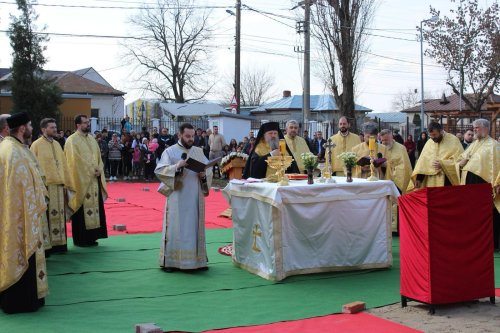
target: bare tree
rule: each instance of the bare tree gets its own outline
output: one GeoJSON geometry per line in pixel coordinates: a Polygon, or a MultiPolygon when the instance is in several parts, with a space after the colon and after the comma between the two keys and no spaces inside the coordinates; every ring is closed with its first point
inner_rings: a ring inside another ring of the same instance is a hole
{"type": "Polygon", "coordinates": [[[413,89],[409,88],[405,91],[401,91],[396,95],[394,97],[392,101],[392,106],[393,110],[398,111],[404,110],[412,107],[418,104],[420,100],[420,96],[418,93],[417,89],[413,89]]]}
{"type": "Polygon", "coordinates": [[[323,59],[323,78],[325,83],[332,92],[341,114],[347,117],[353,122],[352,126],[356,129],[356,121],[354,109],[355,105],[354,100],[355,93],[354,82],[362,54],[366,47],[366,31],[372,20],[375,9],[375,0],[317,0],[311,11],[312,35],[321,47],[321,55],[323,59]]]}
{"type": "MultiPolygon", "coordinates": [[[[253,66],[243,69],[240,75],[241,89],[240,87],[241,93],[240,102],[242,106],[256,106],[264,104],[272,98],[278,95],[275,89],[275,79],[274,74],[267,69],[253,66]]],[[[234,77],[227,75],[222,84],[221,90],[223,95],[220,96],[222,100],[227,100],[227,96],[234,96],[234,77]]]]}
{"type": "Polygon", "coordinates": [[[209,61],[209,51],[208,43],[211,38],[211,30],[208,24],[209,11],[201,10],[195,6],[193,0],[157,0],[157,4],[145,6],[135,15],[130,18],[130,23],[137,38],[125,45],[128,58],[134,62],[139,70],[139,81],[144,89],[165,100],[181,103],[204,98],[214,85],[208,81],[211,68],[209,61]]]}
{"type": "MultiPolygon", "coordinates": [[[[488,8],[481,10],[478,6],[478,0],[451,0],[458,3],[456,8],[449,11],[455,18],[443,17],[433,22],[429,21],[425,23],[427,29],[423,31],[423,39],[429,43],[430,47],[425,53],[430,56],[450,73],[446,84],[450,86],[455,94],[461,95],[464,102],[471,110],[479,112],[486,99],[499,87],[500,63],[500,52],[499,7],[496,1],[488,8]],[[464,94],[463,90],[472,92],[472,94],[464,94]]],[[[440,12],[431,6],[430,13],[434,16],[439,16],[440,12]]]]}
{"type": "Polygon", "coordinates": [[[261,68],[246,68],[243,72],[241,78],[241,104],[245,106],[255,106],[263,104],[276,95],[274,89],[275,81],[274,76],[268,70],[261,68]]]}

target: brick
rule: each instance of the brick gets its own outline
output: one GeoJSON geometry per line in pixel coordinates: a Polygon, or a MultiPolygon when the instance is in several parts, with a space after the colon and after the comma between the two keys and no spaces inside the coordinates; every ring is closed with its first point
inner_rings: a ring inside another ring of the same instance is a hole
{"type": "Polygon", "coordinates": [[[120,231],[125,231],[126,229],[126,225],[122,224],[114,224],[113,226],[113,230],[120,231]]]}
{"type": "Polygon", "coordinates": [[[366,306],[366,302],[356,301],[351,303],[345,304],[342,307],[342,313],[349,314],[354,314],[362,311],[365,310],[366,306]]]}
{"type": "Polygon", "coordinates": [[[143,324],[136,324],[135,329],[136,329],[136,333],[163,333],[163,330],[158,326],[153,323],[145,323],[143,324]]]}

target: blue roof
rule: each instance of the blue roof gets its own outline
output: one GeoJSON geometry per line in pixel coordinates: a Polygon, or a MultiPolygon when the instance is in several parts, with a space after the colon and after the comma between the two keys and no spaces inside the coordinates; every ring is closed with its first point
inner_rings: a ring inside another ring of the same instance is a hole
{"type": "Polygon", "coordinates": [[[376,117],[382,121],[382,122],[393,123],[402,123],[406,122],[407,115],[405,113],[399,112],[388,112],[386,113],[370,113],[368,116],[373,119],[376,117]]]}
{"type": "MultiPolygon", "coordinates": [[[[262,112],[276,110],[302,109],[302,95],[296,95],[289,97],[284,97],[276,101],[265,104],[254,109],[250,112],[262,112]]],[[[310,108],[312,112],[317,111],[326,111],[339,110],[332,95],[310,95],[310,108]]],[[[372,110],[366,107],[359,105],[355,104],[355,111],[364,112],[371,112],[372,110]]]]}

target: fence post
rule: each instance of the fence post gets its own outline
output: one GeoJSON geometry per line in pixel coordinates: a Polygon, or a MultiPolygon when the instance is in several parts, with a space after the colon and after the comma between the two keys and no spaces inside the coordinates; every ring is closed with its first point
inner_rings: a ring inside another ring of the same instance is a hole
{"type": "Polygon", "coordinates": [[[90,119],[91,125],[90,123],[91,127],[90,127],[92,132],[97,131],[95,130],[100,130],[100,128],[98,128],[98,118],[95,117],[91,117],[90,119]]]}

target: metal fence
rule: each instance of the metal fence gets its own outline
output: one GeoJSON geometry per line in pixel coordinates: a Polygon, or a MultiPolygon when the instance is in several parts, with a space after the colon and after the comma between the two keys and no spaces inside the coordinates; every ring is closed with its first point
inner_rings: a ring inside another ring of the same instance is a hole
{"type": "MultiPolygon", "coordinates": [[[[186,122],[191,123],[196,128],[208,129],[209,123],[207,119],[193,119],[171,120],[152,120],[148,119],[144,120],[140,120],[130,119],[131,131],[141,132],[144,128],[151,133],[156,129],[159,133],[161,128],[168,128],[170,133],[176,133],[180,125],[186,122]]],[[[101,131],[106,128],[108,131],[121,132],[123,127],[122,122],[123,118],[101,117],[95,120],[90,122],[95,125],[91,127],[91,131],[101,131]]],[[[75,129],[74,117],[60,117],[58,124],[58,128],[65,131],[67,130],[74,131],[75,129]]]]}

